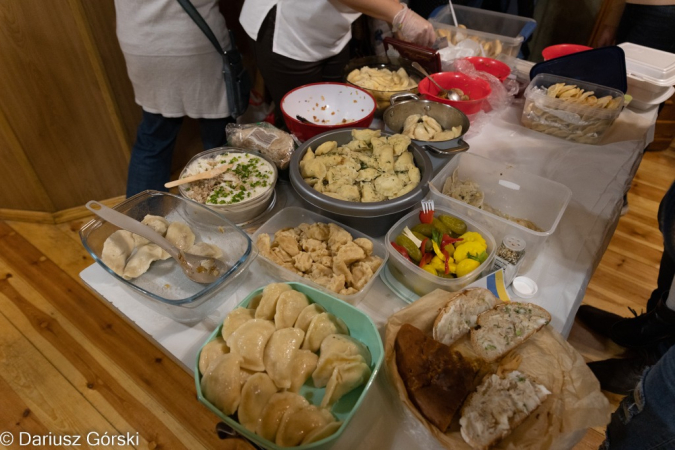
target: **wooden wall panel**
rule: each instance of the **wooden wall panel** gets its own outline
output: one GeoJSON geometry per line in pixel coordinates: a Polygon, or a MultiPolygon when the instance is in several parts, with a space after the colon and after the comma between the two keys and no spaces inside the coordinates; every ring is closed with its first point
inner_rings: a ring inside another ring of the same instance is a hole
{"type": "MultiPolygon", "coordinates": [[[[0,52],[2,59],[0,70],[0,107],[33,169],[45,188],[56,211],[83,204],[90,199],[103,199],[118,196],[124,192],[127,166],[126,142],[120,130],[111,119],[110,102],[101,84],[100,67],[96,68],[96,55],[92,55],[92,38],[86,34],[81,11],[66,0],[8,0],[0,2],[0,52]]],[[[22,209],[39,210],[41,205],[27,205],[22,209]]],[[[0,149],[3,157],[7,149],[0,149]]]]}

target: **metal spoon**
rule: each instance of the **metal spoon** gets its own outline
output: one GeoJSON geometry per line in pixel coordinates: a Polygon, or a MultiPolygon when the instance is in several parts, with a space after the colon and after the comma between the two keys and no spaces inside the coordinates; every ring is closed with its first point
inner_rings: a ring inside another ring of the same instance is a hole
{"type": "Polygon", "coordinates": [[[422,67],[419,63],[413,61],[412,66],[419,71],[428,78],[434,84],[438,87],[440,91],[436,95],[441,98],[447,99],[453,101],[461,101],[461,97],[457,93],[453,91],[449,91],[441,87],[422,67]]]}
{"type": "Polygon", "coordinates": [[[184,252],[173,245],[167,240],[148,226],[134,219],[104,205],[95,201],[89,201],[85,206],[92,212],[103,219],[123,229],[139,235],[156,244],[166,251],[179,263],[181,268],[187,277],[193,281],[204,284],[210,284],[219,278],[219,277],[229,269],[224,262],[218,259],[196,255],[184,252]]]}

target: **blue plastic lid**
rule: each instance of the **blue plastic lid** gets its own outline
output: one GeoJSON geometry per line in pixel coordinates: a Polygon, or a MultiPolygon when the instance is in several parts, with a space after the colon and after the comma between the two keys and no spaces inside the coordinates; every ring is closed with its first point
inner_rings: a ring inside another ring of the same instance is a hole
{"type": "Polygon", "coordinates": [[[609,46],[575,53],[539,63],[532,67],[530,74],[530,79],[541,73],[547,73],[589,82],[617,89],[625,94],[627,90],[627,81],[625,55],[623,49],[617,46],[609,46]]]}

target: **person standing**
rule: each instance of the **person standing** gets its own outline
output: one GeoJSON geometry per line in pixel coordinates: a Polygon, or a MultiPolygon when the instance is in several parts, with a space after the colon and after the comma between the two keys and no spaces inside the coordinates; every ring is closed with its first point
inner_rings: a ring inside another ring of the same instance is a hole
{"type": "Polygon", "coordinates": [[[610,0],[608,12],[603,18],[599,32],[597,47],[609,46],[615,43],[628,42],[668,52],[675,53],[675,0],[610,0]]]}
{"type": "MultiPolygon", "coordinates": [[[[127,198],[147,189],[166,190],[163,185],[170,180],[171,162],[178,133],[185,116],[198,119],[204,150],[224,145],[225,139],[225,125],[231,121],[222,69],[222,57],[176,0],[115,0],[117,37],[126,62],[128,75],[132,83],[136,102],[143,108],[142,117],[131,153],[126,190],[127,198]]],[[[213,31],[224,49],[231,48],[225,20],[219,11],[217,0],[191,0],[213,31]]]]}

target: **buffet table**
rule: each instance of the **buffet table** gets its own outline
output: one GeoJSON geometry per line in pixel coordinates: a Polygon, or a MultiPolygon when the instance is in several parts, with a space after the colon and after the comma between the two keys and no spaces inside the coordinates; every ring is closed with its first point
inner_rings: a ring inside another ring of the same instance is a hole
{"type": "MultiPolygon", "coordinates": [[[[560,223],[531,269],[525,274],[537,282],[539,291],[536,297],[529,300],[546,308],[552,315],[551,325],[564,336],[568,336],[587,285],[609,242],[617,224],[624,194],[628,189],[641,159],[642,151],[652,139],[657,108],[639,112],[628,109],[623,111],[601,145],[595,146],[574,143],[529,130],[520,125],[521,103],[515,103],[475,134],[467,137],[472,152],[513,165],[520,169],[564,184],[572,190],[572,198],[560,223]]],[[[79,274],[85,283],[145,332],[170,354],[183,363],[188,371],[194,370],[198,350],[225,315],[253,290],[275,281],[254,261],[244,282],[234,295],[204,321],[194,326],[181,324],[159,314],[137,301],[135,293],[122,286],[96,263],[79,274]]],[[[334,448],[440,448],[439,444],[400,403],[382,368],[377,380],[349,425],[349,431],[340,437],[334,448]]],[[[358,307],[370,316],[383,334],[387,317],[407,305],[378,278],[369,293],[358,307]]],[[[279,182],[277,209],[298,203],[290,184],[279,182]]]]}

